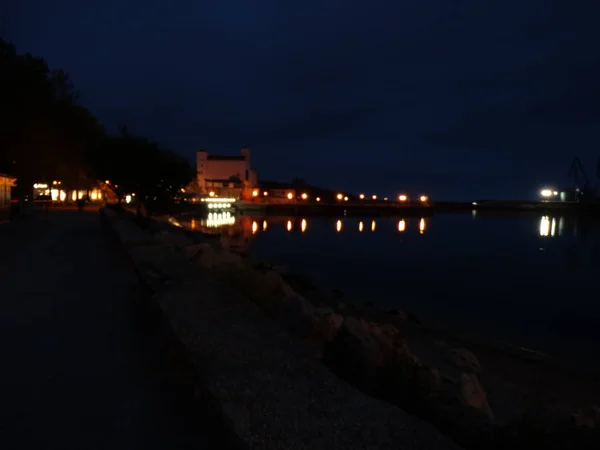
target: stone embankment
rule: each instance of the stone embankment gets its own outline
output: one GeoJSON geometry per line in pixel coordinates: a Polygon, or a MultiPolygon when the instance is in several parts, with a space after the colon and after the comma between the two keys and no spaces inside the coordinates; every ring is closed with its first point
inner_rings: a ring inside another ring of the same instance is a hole
{"type": "MultiPolygon", "coordinates": [[[[323,291],[295,275],[221,248],[216,243],[196,242],[175,229],[151,233],[142,231],[131,222],[108,211],[104,212],[130,254],[143,280],[151,285],[156,299],[202,375],[204,382],[243,441],[259,448],[413,448],[454,448],[454,444],[440,435],[437,430],[406,414],[403,410],[427,420],[467,449],[570,448],[597,448],[600,424],[599,409],[591,405],[600,395],[581,395],[566,385],[573,373],[552,372],[552,381],[565,390],[565,398],[536,398],[537,388],[531,380],[524,384],[522,379],[545,365],[516,356],[506,357],[473,344],[479,357],[460,340],[448,335],[441,336],[416,323],[411,315],[396,311],[387,314],[343,300],[340,293],[323,291]],[[336,378],[332,372],[370,396],[361,394],[336,378]],[[483,368],[500,362],[503,367],[491,373],[483,368]],[[563,412],[574,405],[582,405],[571,414],[563,412]]],[[[597,380],[584,380],[583,390],[598,388],[597,380]]]]}
{"type": "Polygon", "coordinates": [[[196,372],[196,394],[215,405],[246,448],[267,449],[449,449],[460,448],[433,427],[386,402],[367,396],[337,377],[320,362],[314,351],[322,340],[334,342],[342,327],[342,317],[324,308],[316,308],[296,293],[275,273],[257,269],[247,260],[207,243],[194,243],[182,234],[171,232],[150,233],[135,225],[131,217],[104,208],[101,213],[104,222],[122,243],[143,282],[182,344],[196,372]],[[302,342],[285,328],[305,337],[309,345],[302,342]],[[243,295],[255,285],[257,290],[252,296],[243,295]],[[263,302],[248,301],[264,295],[263,302]],[[268,316],[277,318],[283,326],[273,322],[268,316]]]}

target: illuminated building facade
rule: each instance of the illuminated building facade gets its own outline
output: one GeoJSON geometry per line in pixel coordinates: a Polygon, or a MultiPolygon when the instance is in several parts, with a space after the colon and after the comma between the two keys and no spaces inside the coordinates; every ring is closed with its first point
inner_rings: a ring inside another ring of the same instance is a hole
{"type": "Polygon", "coordinates": [[[15,182],[15,178],[6,175],[0,174],[0,221],[4,221],[10,216],[11,196],[11,189],[15,182]]]}
{"type": "Polygon", "coordinates": [[[63,189],[61,181],[54,181],[51,183],[35,183],[33,186],[34,200],[46,199],[55,202],[62,203],[75,202],[82,199],[88,199],[93,202],[102,202],[105,196],[104,192],[100,188],[69,190],[63,189]]]}
{"type": "Polygon", "coordinates": [[[197,152],[197,183],[201,193],[208,194],[211,192],[218,196],[244,198],[251,198],[252,189],[256,187],[258,182],[256,170],[251,167],[250,152],[250,148],[244,147],[240,151],[240,155],[226,156],[216,155],[212,155],[205,151],[197,152]]]}

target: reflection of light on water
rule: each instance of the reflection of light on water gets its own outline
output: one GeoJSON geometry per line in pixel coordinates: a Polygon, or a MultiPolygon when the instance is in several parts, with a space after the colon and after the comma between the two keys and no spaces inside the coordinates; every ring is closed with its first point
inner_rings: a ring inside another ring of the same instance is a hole
{"type": "Polygon", "coordinates": [[[556,225],[556,221],[555,218],[552,218],[551,225],[551,236],[555,236],[556,225]]]}
{"type": "Polygon", "coordinates": [[[196,222],[195,218],[192,218],[190,224],[190,228],[191,230],[195,230],[197,225],[196,222]]]}
{"type": "Polygon", "coordinates": [[[561,236],[563,235],[564,229],[564,217],[560,217],[559,222],[558,231],[558,235],[561,236]]]}
{"type": "Polygon", "coordinates": [[[263,221],[263,231],[266,231],[267,229],[267,221],[265,221],[267,220],[263,221]]]}
{"type": "Polygon", "coordinates": [[[340,220],[339,219],[336,223],[336,231],[339,232],[342,230],[342,221],[340,220]]]}
{"type": "Polygon", "coordinates": [[[209,213],[207,218],[202,225],[209,227],[219,227],[229,225],[233,225],[235,222],[235,217],[229,212],[225,212],[223,213],[209,213]]]}
{"type": "Polygon", "coordinates": [[[421,218],[419,224],[419,228],[420,234],[423,234],[426,228],[426,222],[424,218],[421,218]]]}
{"type": "Polygon", "coordinates": [[[359,222],[359,228],[358,226],[359,232],[362,232],[364,228],[364,225],[362,221],[359,222]]]}
{"type": "Polygon", "coordinates": [[[376,224],[375,220],[373,220],[371,226],[371,230],[373,233],[376,229],[376,224]]]}
{"type": "Polygon", "coordinates": [[[255,221],[253,221],[252,226],[252,233],[255,234],[258,230],[258,223],[255,221]]]}
{"type": "Polygon", "coordinates": [[[472,218],[475,219],[476,219],[477,214],[477,210],[473,209],[472,212],[472,218]]]}
{"type": "Polygon", "coordinates": [[[547,236],[549,235],[550,221],[548,216],[543,216],[540,221],[539,232],[540,236],[547,236]]]}
{"type": "Polygon", "coordinates": [[[404,232],[406,228],[406,223],[404,219],[401,219],[398,223],[398,231],[400,232],[404,232]]]}
{"type": "Polygon", "coordinates": [[[306,231],[307,227],[307,223],[306,219],[302,219],[301,224],[301,231],[304,232],[306,231]]]}
{"type": "Polygon", "coordinates": [[[168,220],[168,222],[177,227],[181,227],[181,224],[175,219],[171,217],[168,220]]]}
{"type": "Polygon", "coordinates": [[[292,229],[292,222],[293,221],[289,220],[287,222],[287,231],[291,231],[292,229]]]}

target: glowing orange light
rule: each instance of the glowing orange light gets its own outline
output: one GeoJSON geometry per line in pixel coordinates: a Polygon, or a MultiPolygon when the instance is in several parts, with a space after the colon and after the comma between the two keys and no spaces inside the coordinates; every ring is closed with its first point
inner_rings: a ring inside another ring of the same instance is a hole
{"type": "Polygon", "coordinates": [[[266,191],[264,191],[263,194],[264,196],[268,196],[268,192],[266,191]]]}
{"type": "Polygon", "coordinates": [[[209,194],[210,197],[214,197],[215,196],[215,192],[214,191],[210,191],[209,194]]]}
{"type": "Polygon", "coordinates": [[[362,221],[360,222],[359,223],[359,228],[358,226],[359,232],[362,232],[364,228],[364,225],[362,221]]]}
{"type": "Polygon", "coordinates": [[[398,199],[400,202],[404,202],[408,200],[408,199],[407,195],[403,194],[400,194],[398,198],[398,199]]]}
{"type": "Polygon", "coordinates": [[[371,226],[371,230],[373,233],[376,229],[376,224],[375,220],[373,220],[371,226]]]}
{"type": "Polygon", "coordinates": [[[302,219],[301,224],[301,231],[304,232],[306,231],[307,227],[307,223],[306,219],[302,219]]]}
{"type": "Polygon", "coordinates": [[[419,224],[420,235],[421,234],[423,234],[426,228],[426,222],[424,218],[421,218],[419,224]]]}
{"type": "Polygon", "coordinates": [[[266,231],[267,229],[267,225],[268,225],[266,220],[264,221],[263,222],[263,231],[266,231]]]}
{"type": "Polygon", "coordinates": [[[258,224],[255,220],[252,224],[252,233],[255,234],[258,230],[258,224]]]}
{"type": "Polygon", "coordinates": [[[421,195],[420,197],[420,201],[422,202],[426,202],[428,200],[428,196],[425,195],[421,195]]]}
{"type": "Polygon", "coordinates": [[[287,196],[287,197],[290,201],[291,199],[292,201],[293,195],[292,193],[288,193],[287,196]]]}
{"type": "Polygon", "coordinates": [[[253,190],[252,195],[253,197],[257,197],[259,193],[258,190],[253,190]]]}
{"type": "Polygon", "coordinates": [[[342,200],[344,196],[342,195],[344,194],[338,193],[340,194],[336,194],[338,195],[336,196],[338,200],[342,200]]]}
{"type": "Polygon", "coordinates": [[[365,195],[361,193],[359,196],[359,197],[362,201],[365,197],[365,195]]]}
{"type": "Polygon", "coordinates": [[[377,195],[373,195],[372,198],[374,200],[376,200],[377,199],[377,195]]]}
{"type": "Polygon", "coordinates": [[[289,220],[287,222],[287,231],[291,231],[292,229],[292,222],[293,221],[289,220]]]}
{"type": "Polygon", "coordinates": [[[339,219],[336,223],[336,231],[339,232],[342,230],[342,221],[340,220],[339,219]]]}
{"type": "Polygon", "coordinates": [[[308,196],[306,193],[302,193],[301,196],[302,199],[305,200],[309,197],[308,196]]]}
{"type": "Polygon", "coordinates": [[[317,197],[316,200],[318,202],[322,201],[321,200],[320,197],[317,197]]]}
{"type": "Polygon", "coordinates": [[[404,232],[406,228],[406,223],[404,219],[401,219],[398,223],[398,231],[400,232],[404,232]]]}

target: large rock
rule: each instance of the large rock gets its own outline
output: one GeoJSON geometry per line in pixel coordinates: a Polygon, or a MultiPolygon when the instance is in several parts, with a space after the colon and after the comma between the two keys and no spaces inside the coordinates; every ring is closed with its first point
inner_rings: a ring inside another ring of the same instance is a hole
{"type": "Polygon", "coordinates": [[[480,373],[481,369],[480,363],[475,355],[470,351],[464,348],[456,348],[449,351],[447,355],[447,358],[449,362],[460,369],[468,371],[475,373],[480,373]]]}
{"type": "Polygon", "coordinates": [[[204,243],[200,243],[196,244],[192,244],[187,246],[182,249],[183,254],[190,260],[193,260],[201,255],[205,251],[212,248],[210,244],[204,243]]]}
{"type": "Polygon", "coordinates": [[[582,408],[572,415],[573,422],[576,426],[584,428],[592,428],[590,429],[600,428],[600,407],[596,406],[589,406],[591,407],[582,408]]]}
{"type": "Polygon", "coordinates": [[[335,313],[331,308],[320,307],[315,309],[313,316],[315,330],[322,337],[325,342],[331,342],[337,334],[343,322],[343,316],[335,313]]]}
{"type": "Polygon", "coordinates": [[[311,303],[299,294],[295,294],[284,297],[280,311],[279,320],[283,327],[290,331],[304,337],[309,337],[312,333],[315,313],[315,309],[311,303]]]}
{"type": "Polygon", "coordinates": [[[181,248],[186,247],[192,244],[192,240],[180,233],[167,231],[162,231],[154,235],[154,241],[162,245],[170,246],[176,248],[181,248]]]}
{"type": "Polygon", "coordinates": [[[285,297],[289,296],[293,296],[295,293],[289,284],[285,282],[280,274],[275,271],[271,270],[265,274],[265,281],[267,286],[270,291],[277,294],[277,295],[281,294],[285,297]]]}
{"type": "Polygon", "coordinates": [[[387,324],[384,325],[370,324],[369,328],[372,334],[379,345],[386,365],[394,365],[400,362],[413,361],[405,336],[401,335],[393,325],[387,324]]]}
{"type": "Polygon", "coordinates": [[[350,317],[345,317],[335,338],[325,346],[324,358],[327,364],[341,376],[356,384],[360,388],[371,388],[376,379],[377,373],[384,364],[384,358],[379,344],[371,332],[369,326],[365,321],[350,317]]]}
{"type": "Polygon", "coordinates": [[[243,262],[242,257],[238,254],[224,250],[219,251],[221,252],[216,253],[215,264],[222,268],[238,268],[242,266],[243,262]]]}
{"type": "Polygon", "coordinates": [[[459,393],[461,401],[466,405],[474,408],[480,411],[492,421],[494,420],[494,416],[488,403],[486,394],[476,374],[463,372],[460,376],[459,381],[459,393]]]}

